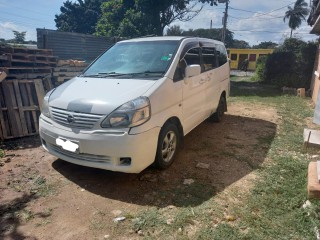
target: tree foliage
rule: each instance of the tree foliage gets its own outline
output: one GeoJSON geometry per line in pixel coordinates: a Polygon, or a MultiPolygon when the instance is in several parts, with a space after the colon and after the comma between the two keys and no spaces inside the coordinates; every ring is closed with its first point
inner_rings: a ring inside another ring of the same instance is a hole
{"type": "Polygon", "coordinates": [[[183,28],[182,30],[179,25],[172,25],[174,26],[170,26],[167,30],[167,31],[166,35],[169,36],[182,36],[184,31],[183,32],[183,28]]]}
{"type": "Polygon", "coordinates": [[[313,42],[305,42],[301,40],[293,38],[285,40],[283,44],[278,47],[274,52],[267,57],[265,61],[258,62],[258,64],[256,73],[259,79],[266,83],[278,85],[280,87],[284,86],[289,87],[301,88],[302,87],[307,89],[310,88],[310,84],[316,54],[317,44],[313,42]]]}
{"type": "Polygon", "coordinates": [[[21,32],[15,31],[13,29],[14,39],[14,43],[19,43],[23,44],[25,41],[26,32],[25,31],[21,32]]]}
{"type": "Polygon", "coordinates": [[[57,29],[63,31],[91,34],[95,32],[95,27],[98,21],[101,16],[101,3],[107,0],[78,0],[74,2],[70,0],[67,0],[60,9],[61,13],[56,15],[55,16],[55,20],[57,29]]]}
{"type": "Polygon", "coordinates": [[[99,35],[104,36],[111,36],[134,37],[146,35],[162,35],[165,27],[176,20],[185,21],[189,21],[201,11],[202,7],[198,7],[197,3],[207,4],[208,3],[217,5],[218,0],[129,0],[66,0],[60,10],[62,13],[55,15],[56,26],[58,30],[65,31],[99,35]]]}
{"type": "MultiPolygon", "coordinates": [[[[190,29],[186,31],[185,32],[184,30],[182,35],[186,36],[190,36],[199,37],[208,38],[220,41],[222,36],[222,29],[220,28],[209,29],[205,29],[199,28],[201,29],[190,29]]],[[[228,30],[227,29],[225,41],[225,45],[228,47],[232,47],[232,46],[234,40],[233,36],[233,32],[232,32],[228,30]]]]}
{"type": "Polygon", "coordinates": [[[111,36],[134,37],[153,34],[159,36],[163,35],[164,28],[176,20],[185,21],[189,21],[201,11],[202,7],[197,7],[198,2],[206,3],[217,2],[216,0],[213,1],[209,0],[160,0],[162,1],[154,0],[110,0],[102,4],[102,15],[96,27],[96,35],[111,36]]]}
{"type": "MultiPolygon", "coordinates": [[[[198,29],[194,29],[184,30],[179,27],[180,26],[174,25],[170,27],[169,27],[167,31],[167,35],[174,36],[174,35],[179,36],[190,36],[206,38],[212,39],[220,41],[221,39],[222,28],[206,29],[201,29],[203,28],[198,29]]],[[[250,47],[249,43],[243,40],[238,40],[234,39],[233,34],[234,33],[227,29],[226,35],[225,42],[226,47],[231,48],[250,48],[250,47]]]]}
{"type": "Polygon", "coordinates": [[[253,45],[252,48],[255,49],[273,49],[277,47],[278,45],[278,44],[271,41],[265,41],[263,42],[262,42],[257,45],[253,45]]]}
{"type": "Polygon", "coordinates": [[[287,19],[289,19],[289,23],[288,23],[291,30],[290,38],[292,38],[292,32],[298,28],[299,28],[302,23],[302,20],[306,21],[306,16],[307,16],[309,12],[308,8],[308,4],[303,0],[297,0],[295,3],[293,8],[290,6],[288,6],[288,10],[287,10],[283,19],[284,21],[287,19]]]}
{"type": "Polygon", "coordinates": [[[230,47],[232,48],[245,49],[249,49],[250,47],[249,43],[243,40],[238,40],[234,39],[232,42],[230,47]]]}

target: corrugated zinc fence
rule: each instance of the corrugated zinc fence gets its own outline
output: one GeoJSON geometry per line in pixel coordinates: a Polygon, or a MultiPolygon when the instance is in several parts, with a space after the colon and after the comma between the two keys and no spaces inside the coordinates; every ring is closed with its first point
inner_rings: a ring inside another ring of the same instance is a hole
{"type": "Polygon", "coordinates": [[[37,29],[37,45],[39,49],[52,49],[54,56],[58,56],[60,60],[75,59],[79,60],[83,60],[87,62],[91,62],[98,56],[113,45],[118,40],[115,38],[99,37],[92,35],[75,33],[67,32],[63,32],[54,30],[44,29],[37,29]]]}

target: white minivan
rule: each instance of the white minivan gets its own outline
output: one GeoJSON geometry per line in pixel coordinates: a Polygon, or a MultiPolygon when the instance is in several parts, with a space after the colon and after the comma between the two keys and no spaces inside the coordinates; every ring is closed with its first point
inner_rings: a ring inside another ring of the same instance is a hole
{"type": "Polygon", "coordinates": [[[50,153],[63,160],[85,166],[129,173],[138,173],[152,164],[160,168],[165,169],[171,165],[184,136],[207,118],[219,122],[227,108],[226,100],[229,93],[230,81],[230,70],[226,50],[223,43],[209,39],[190,37],[149,37],[122,41],[117,43],[98,58],[81,74],[47,93],[44,99],[40,121],[40,135],[43,147],[50,153]]]}

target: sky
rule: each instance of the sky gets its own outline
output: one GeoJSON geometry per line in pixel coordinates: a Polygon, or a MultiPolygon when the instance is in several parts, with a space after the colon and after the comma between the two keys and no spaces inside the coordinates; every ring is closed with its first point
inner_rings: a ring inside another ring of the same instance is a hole
{"type": "MultiPolygon", "coordinates": [[[[285,38],[290,36],[290,30],[288,26],[288,21],[284,22],[283,17],[288,6],[294,6],[294,0],[271,0],[267,1],[261,0],[230,0],[229,8],[228,29],[234,32],[234,38],[247,41],[251,45],[255,45],[263,41],[272,41],[280,44],[285,38]]],[[[54,19],[56,14],[60,14],[60,8],[66,0],[0,0],[0,38],[9,39],[13,38],[13,30],[20,31],[27,31],[26,40],[36,40],[36,28],[56,29],[54,19]]],[[[170,25],[179,25],[183,30],[202,28],[210,28],[210,23],[212,19],[213,28],[221,28],[223,13],[225,10],[225,4],[220,4],[217,6],[211,6],[207,3],[198,15],[190,21],[186,22],[182,22],[176,21],[170,25]]],[[[307,41],[317,39],[315,35],[309,34],[311,28],[305,21],[298,30],[294,31],[294,36],[307,41]]],[[[199,3],[196,8],[202,7],[199,3]]],[[[311,0],[305,0],[308,4],[311,0]]]]}

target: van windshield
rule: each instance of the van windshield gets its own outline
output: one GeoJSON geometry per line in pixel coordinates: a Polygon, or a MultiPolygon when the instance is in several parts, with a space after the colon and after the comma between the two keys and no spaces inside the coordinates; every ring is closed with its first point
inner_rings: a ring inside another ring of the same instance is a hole
{"type": "Polygon", "coordinates": [[[111,77],[150,78],[158,78],[164,75],[171,63],[180,41],[169,40],[171,41],[152,41],[130,42],[124,42],[116,44],[97,59],[84,73],[81,77],[111,77]]]}

